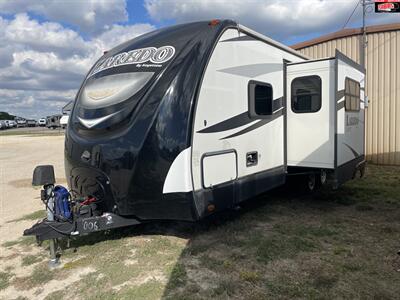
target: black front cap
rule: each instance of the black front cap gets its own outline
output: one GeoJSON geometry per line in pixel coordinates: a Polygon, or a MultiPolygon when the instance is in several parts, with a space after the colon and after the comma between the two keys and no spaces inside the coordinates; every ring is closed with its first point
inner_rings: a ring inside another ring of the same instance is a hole
{"type": "MultiPolygon", "coordinates": [[[[198,217],[192,193],[181,193],[163,194],[163,185],[170,166],[179,153],[191,145],[192,121],[196,98],[203,74],[215,44],[225,28],[237,25],[231,21],[224,21],[212,26],[207,22],[201,22],[179,25],[155,31],[132,40],[117,47],[107,53],[105,58],[140,48],[171,46],[176,50],[174,56],[161,67],[145,66],[147,72],[154,72],[152,79],[137,93],[125,101],[98,109],[85,107],[80,104],[81,93],[88,81],[93,79],[89,76],[84,82],[79,92],[66,135],[65,148],[65,157],[66,171],[69,185],[83,194],[99,192],[105,200],[104,208],[110,211],[114,211],[122,215],[133,215],[143,219],[171,219],[192,220],[198,217]],[[97,118],[119,111],[123,112],[108,120],[100,127],[86,128],[78,118],[97,118]],[[89,159],[81,159],[85,151],[90,153],[89,159]]],[[[106,69],[95,74],[92,78],[100,78],[123,72],[139,72],[145,67],[135,65],[124,65],[106,69]]]]}

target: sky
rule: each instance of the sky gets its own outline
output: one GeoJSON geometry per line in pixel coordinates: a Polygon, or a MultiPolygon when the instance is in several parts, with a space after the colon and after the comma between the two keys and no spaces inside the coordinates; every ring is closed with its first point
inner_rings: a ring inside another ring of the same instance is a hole
{"type": "MultiPolygon", "coordinates": [[[[5,111],[15,115],[34,119],[61,112],[61,107],[73,100],[82,81],[90,68],[103,52],[116,46],[120,43],[156,29],[175,24],[203,20],[231,18],[242,24],[288,45],[342,29],[359,0],[185,0],[30,0],[0,0],[0,111],[5,111]]],[[[400,22],[400,14],[374,14],[372,6],[367,16],[367,25],[400,22]]],[[[359,27],[361,23],[361,9],[360,4],[345,28],[359,27]]]]}

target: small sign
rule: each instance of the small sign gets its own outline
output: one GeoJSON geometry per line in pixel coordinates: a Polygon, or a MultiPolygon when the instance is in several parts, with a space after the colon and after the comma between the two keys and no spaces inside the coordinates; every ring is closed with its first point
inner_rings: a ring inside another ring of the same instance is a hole
{"type": "Polygon", "coordinates": [[[400,13],[400,0],[375,0],[375,12],[378,13],[400,13]]]}

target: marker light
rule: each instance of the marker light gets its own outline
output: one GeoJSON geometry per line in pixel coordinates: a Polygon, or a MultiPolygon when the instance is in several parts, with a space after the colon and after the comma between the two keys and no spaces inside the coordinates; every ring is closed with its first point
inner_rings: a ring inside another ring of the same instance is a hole
{"type": "Polygon", "coordinates": [[[219,24],[220,22],[220,20],[218,19],[214,19],[210,21],[208,25],[211,26],[215,26],[219,24]]]}

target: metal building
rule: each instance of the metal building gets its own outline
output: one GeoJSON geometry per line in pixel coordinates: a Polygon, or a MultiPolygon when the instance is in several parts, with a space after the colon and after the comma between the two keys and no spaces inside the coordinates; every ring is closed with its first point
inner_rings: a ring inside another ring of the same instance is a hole
{"type": "MultiPolygon", "coordinates": [[[[400,23],[367,27],[366,71],[367,71],[366,93],[369,103],[366,115],[366,143],[367,159],[374,163],[400,165],[400,23]]],[[[312,58],[320,58],[334,56],[336,48],[354,60],[360,62],[359,51],[361,35],[361,29],[345,29],[340,31],[294,45],[293,48],[312,58]]]]}

